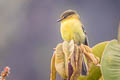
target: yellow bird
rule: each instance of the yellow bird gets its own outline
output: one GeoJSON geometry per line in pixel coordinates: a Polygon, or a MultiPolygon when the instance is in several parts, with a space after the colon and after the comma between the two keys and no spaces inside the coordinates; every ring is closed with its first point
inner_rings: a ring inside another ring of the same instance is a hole
{"type": "MultiPolygon", "coordinates": [[[[88,41],[85,30],[84,31],[84,27],[81,21],[80,20],[79,15],[76,11],[72,10],[68,10],[64,12],[61,14],[61,15],[59,20],[56,21],[61,22],[61,26],[60,30],[62,38],[64,41],[68,41],[69,43],[70,40],[74,40],[75,43],[79,45],[82,43],[83,44],[88,45],[88,41]]],[[[87,67],[85,63],[85,61],[83,58],[82,67],[82,75],[87,75],[87,67]]]]}

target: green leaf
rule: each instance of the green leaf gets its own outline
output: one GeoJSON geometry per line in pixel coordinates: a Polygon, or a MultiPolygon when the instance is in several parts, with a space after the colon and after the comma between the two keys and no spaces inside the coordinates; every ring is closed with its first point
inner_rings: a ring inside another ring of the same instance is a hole
{"type": "MultiPolygon", "coordinates": [[[[78,80],[100,80],[98,79],[102,76],[101,75],[100,67],[98,67],[94,65],[92,65],[90,69],[90,71],[88,75],[89,76],[80,76],[78,80]]],[[[103,53],[105,47],[108,43],[110,41],[107,41],[99,43],[94,46],[93,45],[92,52],[93,54],[101,59],[101,57],[103,53]]]]}
{"type": "Polygon", "coordinates": [[[105,80],[120,80],[120,45],[117,40],[113,40],[109,42],[104,51],[101,61],[101,69],[104,79],[105,80]]]}

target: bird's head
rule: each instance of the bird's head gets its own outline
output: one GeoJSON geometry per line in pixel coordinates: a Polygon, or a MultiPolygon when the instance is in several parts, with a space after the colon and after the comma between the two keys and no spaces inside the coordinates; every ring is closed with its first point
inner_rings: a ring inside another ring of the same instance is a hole
{"type": "Polygon", "coordinates": [[[61,14],[60,19],[57,20],[57,22],[59,22],[63,21],[67,19],[74,18],[79,19],[79,17],[78,13],[74,10],[67,10],[65,11],[61,14]]]}

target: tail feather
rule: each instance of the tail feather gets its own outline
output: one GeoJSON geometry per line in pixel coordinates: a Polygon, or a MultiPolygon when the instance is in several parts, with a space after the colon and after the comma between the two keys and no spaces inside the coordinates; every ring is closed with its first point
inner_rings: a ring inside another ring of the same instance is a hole
{"type": "Polygon", "coordinates": [[[85,61],[83,57],[82,66],[82,73],[80,74],[85,75],[87,75],[88,70],[87,69],[87,64],[86,66],[85,61]]]}

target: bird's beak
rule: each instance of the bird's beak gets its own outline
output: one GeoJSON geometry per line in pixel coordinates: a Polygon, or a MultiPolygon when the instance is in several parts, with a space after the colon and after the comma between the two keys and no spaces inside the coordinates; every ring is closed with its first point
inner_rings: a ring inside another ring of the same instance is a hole
{"type": "Polygon", "coordinates": [[[57,22],[61,22],[64,18],[61,18],[57,20],[57,22]]]}

